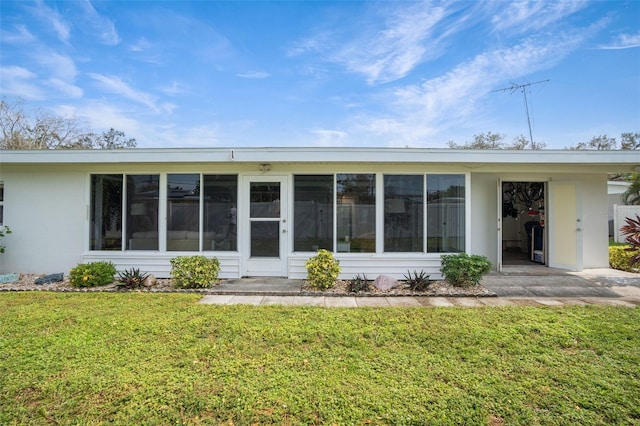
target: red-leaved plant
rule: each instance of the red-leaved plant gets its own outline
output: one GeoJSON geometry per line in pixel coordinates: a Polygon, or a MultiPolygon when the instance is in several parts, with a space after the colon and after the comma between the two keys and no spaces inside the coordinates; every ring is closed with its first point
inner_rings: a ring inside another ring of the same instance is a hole
{"type": "Polygon", "coordinates": [[[632,266],[640,262],[640,220],[640,216],[636,214],[636,218],[635,220],[628,217],[625,220],[627,224],[621,227],[620,230],[623,235],[626,235],[625,241],[633,247],[627,249],[631,251],[638,249],[639,253],[630,258],[630,263],[632,266]]]}

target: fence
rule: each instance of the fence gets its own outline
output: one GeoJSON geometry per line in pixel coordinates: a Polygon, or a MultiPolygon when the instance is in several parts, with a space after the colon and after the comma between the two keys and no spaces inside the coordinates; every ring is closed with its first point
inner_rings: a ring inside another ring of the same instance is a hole
{"type": "Polygon", "coordinates": [[[625,218],[629,217],[635,219],[636,215],[640,216],[640,205],[622,205],[614,204],[613,235],[615,239],[615,242],[621,243],[625,242],[625,236],[620,232],[620,228],[626,224],[625,218]]]}

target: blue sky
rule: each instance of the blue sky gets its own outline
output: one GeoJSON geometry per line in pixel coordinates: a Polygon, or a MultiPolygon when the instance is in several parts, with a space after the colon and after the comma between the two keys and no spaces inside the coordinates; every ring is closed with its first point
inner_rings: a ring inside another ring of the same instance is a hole
{"type": "Polygon", "coordinates": [[[529,133],[523,92],[497,89],[549,80],[526,87],[533,137],[551,148],[564,148],[603,134],[619,138],[622,132],[640,132],[640,1],[475,1],[471,2],[355,1],[214,2],[128,1],[1,1],[0,95],[8,99],[23,98],[26,109],[41,108],[59,115],[75,115],[93,130],[119,129],[137,140],[139,147],[351,146],[445,147],[448,141],[470,142],[475,134],[490,132],[504,134],[506,142],[529,133]]]}

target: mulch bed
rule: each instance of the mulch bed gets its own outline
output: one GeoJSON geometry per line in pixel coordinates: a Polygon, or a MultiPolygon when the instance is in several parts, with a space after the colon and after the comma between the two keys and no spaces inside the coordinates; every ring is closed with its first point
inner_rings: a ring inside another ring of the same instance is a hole
{"type": "MultiPolygon", "coordinates": [[[[474,297],[490,297],[496,295],[480,285],[466,288],[456,287],[445,281],[432,281],[426,290],[418,292],[411,291],[401,280],[399,286],[389,290],[383,291],[371,286],[371,291],[356,293],[348,292],[349,280],[338,280],[333,288],[324,290],[316,290],[312,288],[305,281],[302,287],[301,295],[316,296],[407,296],[474,297]]],[[[170,293],[195,293],[204,294],[213,293],[217,290],[215,286],[209,289],[177,289],[173,287],[170,279],[158,279],[152,286],[133,289],[124,289],[115,283],[104,286],[94,287],[78,288],[71,286],[68,275],[62,281],[46,284],[35,284],[36,279],[43,276],[42,274],[19,274],[19,280],[9,283],[0,283],[0,291],[47,291],[70,292],[119,292],[128,291],[170,293]]]]}
{"type": "Polygon", "coordinates": [[[375,288],[371,282],[370,291],[358,293],[353,293],[348,290],[349,280],[338,280],[333,288],[322,290],[316,290],[311,288],[306,281],[302,287],[302,295],[346,296],[385,296],[383,297],[395,296],[456,297],[492,297],[496,295],[480,285],[462,288],[454,286],[446,281],[441,280],[431,281],[427,289],[420,291],[411,291],[404,282],[400,281],[399,286],[385,291],[375,288]]]}

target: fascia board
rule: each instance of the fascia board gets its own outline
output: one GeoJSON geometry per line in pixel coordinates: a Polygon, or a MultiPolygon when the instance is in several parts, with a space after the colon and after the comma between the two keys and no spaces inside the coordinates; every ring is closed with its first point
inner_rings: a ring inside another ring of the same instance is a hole
{"type": "Polygon", "coordinates": [[[582,151],[560,150],[519,151],[497,150],[463,150],[420,148],[334,148],[318,147],[302,148],[298,147],[270,148],[143,148],[116,150],[60,150],[26,151],[0,151],[0,164],[111,164],[136,163],[140,164],[187,163],[344,163],[456,164],[468,166],[497,164],[586,165],[609,165],[632,166],[640,165],[640,151],[582,151]]]}

